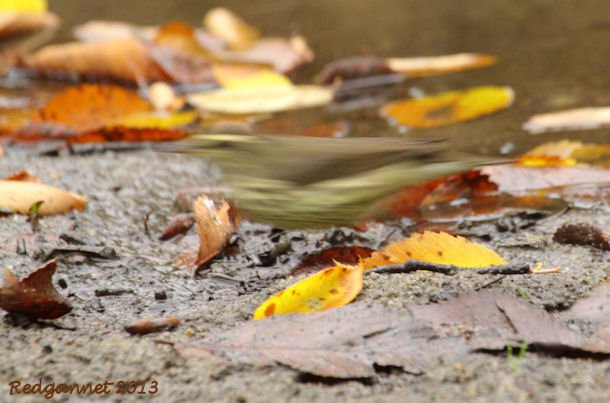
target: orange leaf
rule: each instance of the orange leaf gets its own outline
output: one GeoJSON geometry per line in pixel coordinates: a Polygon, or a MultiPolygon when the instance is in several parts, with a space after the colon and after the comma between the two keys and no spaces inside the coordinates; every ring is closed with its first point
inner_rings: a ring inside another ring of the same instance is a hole
{"type": "Polygon", "coordinates": [[[223,250],[230,237],[235,231],[239,223],[239,219],[227,201],[222,201],[221,205],[217,207],[212,199],[204,195],[196,199],[193,206],[195,214],[195,225],[196,231],[199,237],[199,249],[195,269],[207,262],[223,250]]]}
{"type": "Polygon", "coordinates": [[[416,233],[403,240],[392,243],[363,261],[364,270],[387,264],[399,264],[411,259],[433,263],[451,265],[468,268],[483,267],[506,264],[506,261],[493,251],[481,245],[459,236],[454,236],[444,232],[438,233],[425,231],[421,233],[416,233]]]}
{"type": "Polygon", "coordinates": [[[579,164],[593,164],[599,166],[610,166],[610,144],[585,144],[579,141],[565,140],[560,141],[545,143],[536,147],[523,155],[519,160],[520,165],[533,167],[546,166],[573,166],[579,164]]]}
{"type": "Polygon", "coordinates": [[[381,111],[382,115],[398,124],[415,128],[427,128],[438,127],[471,120],[493,113],[506,108],[512,104],[514,93],[512,89],[508,87],[481,86],[459,91],[451,91],[416,99],[408,99],[387,104],[381,111]]]}
{"type": "Polygon", "coordinates": [[[314,312],[342,306],[353,300],[359,293],[362,287],[362,265],[351,266],[338,263],[336,266],[330,267],[302,280],[288,288],[272,296],[256,309],[253,319],[262,319],[272,315],[299,312],[314,312]]]}
{"type": "Polygon", "coordinates": [[[31,206],[40,201],[44,202],[37,211],[39,215],[49,215],[60,214],[72,210],[84,210],[86,207],[86,199],[79,195],[51,186],[40,183],[10,180],[0,180],[0,208],[6,208],[20,214],[27,214],[31,206]]]}

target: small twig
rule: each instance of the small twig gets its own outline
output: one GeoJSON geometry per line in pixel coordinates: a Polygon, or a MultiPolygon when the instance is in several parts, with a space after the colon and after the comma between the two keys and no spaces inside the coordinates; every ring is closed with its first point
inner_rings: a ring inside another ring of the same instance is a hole
{"type": "Polygon", "coordinates": [[[486,288],[497,283],[499,283],[507,276],[503,275],[501,276],[500,276],[476,288],[475,287],[475,291],[478,291],[486,288]]]}
{"type": "Polygon", "coordinates": [[[147,236],[149,240],[153,240],[153,239],[150,233],[148,223],[150,218],[151,212],[149,211],[144,214],[144,232],[146,236],[147,236]]]}
{"type": "Polygon", "coordinates": [[[366,274],[373,273],[381,273],[385,274],[394,273],[408,273],[421,270],[429,271],[449,275],[453,275],[460,271],[466,270],[475,272],[478,274],[500,274],[504,275],[523,274],[527,274],[531,273],[529,266],[523,263],[512,263],[481,268],[466,268],[453,265],[438,264],[411,259],[401,264],[380,266],[369,270],[365,272],[366,274]]]}

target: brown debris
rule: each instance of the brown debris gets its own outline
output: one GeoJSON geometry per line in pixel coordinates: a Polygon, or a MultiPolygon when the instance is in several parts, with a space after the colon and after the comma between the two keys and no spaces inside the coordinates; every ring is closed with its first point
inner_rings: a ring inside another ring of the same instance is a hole
{"type": "Polygon", "coordinates": [[[557,229],[553,236],[553,240],[558,243],[588,246],[607,251],[610,251],[610,235],[597,227],[590,224],[582,223],[576,224],[565,224],[557,229]]]}
{"type": "Polygon", "coordinates": [[[145,318],[137,320],[129,324],[124,326],[124,330],[133,335],[142,335],[151,333],[158,332],[176,327],[181,323],[179,319],[174,316],[169,317],[153,318],[145,318]]]}

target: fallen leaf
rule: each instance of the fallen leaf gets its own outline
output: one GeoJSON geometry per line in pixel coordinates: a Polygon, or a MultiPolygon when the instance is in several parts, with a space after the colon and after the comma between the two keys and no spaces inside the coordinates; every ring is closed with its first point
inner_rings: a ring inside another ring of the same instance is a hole
{"type": "Polygon", "coordinates": [[[39,183],[28,182],[9,180],[0,180],[0,208],[4,208],[20,214],[27,214],[31,206],[40,201],[44,202],[38,211],[38,215],[48,215],[61,214],[71,210],[85,210],[87,201],[84,197],[76,194],[59,189],[55,187],[39,183]]]}
{"type": "Polygon", "coordinates": [[[56,266],[56,260],[50,260],[20,281],[17,278],[8,268],[4,268],[4,284],[0,289],[0,308],[12,313],[18,313],[30,317],[40,319],[56,319],[70,312],[72,308],[66,299],[58,293],[53,286],[52,281],[52,277],[55,272],[56,266]]]}
{"type": "Polygon", "coordinates": [[[226,71],[219,71],[218,68],[215,72],[216,79],[223,87],[229,89],[249,89],[275,87],[288,87],[292,86],[291,81],[285,76],[267,69],[256,69],[253,73],[238,75],[240,74],[226,75],[226,71]]]}
{"type": "Polygon", "coordinates": [[[397,124],[413,128],[426,128],[439,127],[471,120],[497,112],[510,106],[514,98],[514,91],[509,87],[482,86],[460,91],[454,91],[446,92],[415,99],[408,99],[387,104],[381,110],[382,115],[397,124]]]}
{"type": "Polygon", "coordinates": [[[600,167],[610,167],[610,144],[585,144],[579,141],[567,140],[561,140],[561,141],[545,143],[538,146],[524,154],[519,158],[518,163],[523,166],[539,167],[540,166],[565,166],[588,165],[594,165],[600,167]]]}
{"type": "Polygon", "coordinates": [[[24,12],[36,14],[46,12],[48,8],[47,1],[45,0],[2,0],[0,3],[0,12],[24,12]]]}
{"type": "Polygon", "coordinates": [[[41,182],[39,178],[30,174],[28,171],[24,170],[14,173],[7,177],[2,179],[2,180],[13,181],[17,181],[30,182],[39,183],[41,182]]]}
{"type": "Polygon", "coordinates": [[[75,38],[82,42],[100,42],[123,39],[132,39],[138,37],[152,41],[157,31],[157,27],[149,26],[140,26],[124,22],[116,21],[112,21],[92,20],[74,27],[73,31],[75,38]]]}
{"type": "Polygon", "coordinates": [[[278,315],[262,321],[251,320],[200,342],[174,345],[178,352],[185,357],[201,356],[201,352],[210,353],[234,363],[264,366],[277,364],[290,367],[298,371],[328,378],[370,378],[376,376],[376,368],[390,367],[399,368],[406,372],[418,374],[461,360],[475,348],[498,350],[525,341],[540,348],[541,352],[552,352],[558,355],[579,356],[586,357],[592,353],[602,357],[610,357],[610,346],[575,331],[543,310],[509,295],[496,291],[481,291],[464,295],[439,304],[423,305],[410,304],[404,311],[377,305],[357,303],[337,309],[307,314],[278,315]]]}
{"type": "Polygon", "coordinates": [[[332,100],[334,94],[331,90],[321,87],[310,85],[303,85],[299,86],[277,86],[262,88],[223,89],[200,93],[190,94],[187,98],[188,102],[202,111],[235,114],[270,113],[289,110],[324,106],[332,100]]]}
{"type": "Polygon", "coordinates": [[[610,169],[597,168],[591,167],[572,167],[566,166],[544,167],[535,168],[506,164],[478,168],[480,173],[487,176],[491,182],[497,185],[499,191],[511,194],[520,195],[528,191],[546,189],[584,184],[603,184],[608,182],[610,177],[610,169]]]}
{"type": "Polygon", "coordinates": [[[479,244],[473,242],[464,237],[451,235],[447,233],[437,233],[429,231],[421,233],[416,233],[401,241],[393,242],[381,250],[372,254],[369,258],[363,260],[362,264],[366,270],[382,265],[402,263],[410,259],[433,263],[469,268],[486,267],[508,263],[495,252],[479,244]]]}
{"type": "Polygon", "coordinates": [[[222,251],[239,224],[239,218],[228,202],[224,201],[217,207],[212,199],[203,194],[195,200],[193,207],[195,214],[195,225],[196,231],[199,237],[199,247],[195,269],[192,272],[194,276],[197,269],[222,251]]]}
{"type": "Polygon", "coordinates": [[[556,230],[553,236],[553,240],[558,243],[588,246],[607,251],[610,251],[610,234],[593,225],[584,223],[572,224],[567,223],[561,226],[556,230]]]}
{"type": "Polygon", "coordinates": [[[163,81],[170,80],[170,75],[163,70],[152,56],[149,48],[141,40],[130,38],[123,38],[107,41],[86,43],[74,42],[47,46],[25,57],[22,62],[23,66],[40,75],[58,78],[64,78],[77,76],[82,79],[107,79],[133,83],[163,81]]]}
{"type": "Polygon", "coordinates": [[[195,215],[192,213],[181,213],[174,216],[166,226],[163,231],[162,235],[160,236],[160,240],[167,240],[172,238],[180,234],[184,234],[194,225],[195,221],[195,215]]]}
{"type": "Polygon", "coordinates": [[[174,112],[183,108],[186,102],[184,97],[176,95],[172,87],[168,84],[164,82],[154,82],[148,87],[147,94],[149,102],[153,105],[156,111],[161,111],[174,112]]]}
{"type": "Polygon", "coordinates": [[[523,129],[531,134],[537,134],[549,131],[578,130],[588,130],[600,128],[610,125],[610,107],[588,107],[536,115],[531,117],[523,125],[523,129]]]}
{"type": "Polygon", "coordinates": [[[392,71],[402,73],[410,77],[422,77],[450,73],[458,72],[492,66],[497,63],[497,58],[489,55],[473,53],[463,53],[459,54],[447,55],[428,57],[387,58],[387,64],[392,71]]]}
{"type": "Polygon", "coordinates": [[[207,30],[225,42],[233,49],[243,49],[247,48],[260,38],[260,33],[258,29],[250,25],[240,17],[228,9],[221,7],[217,7],[208,11],[203,18],[203,24],[207,30]]]}
{"type": "Polygon", "coordinates": [[[153,318],[145,318],[137,320],[131,323],[124,326],[124,330],[133,335],[142,335],[161,331],[173,328],[180,324],[180,320],[174,316],[169,317],[153,318]]]}
{"type": "Polygon", "coordinates": [[[589,296],[579,300],[568,310],[562,313],[561,317],[567,320],[589,321],[599,326],[604,325],[610,322],[610,283],[606,282],[593,290],[589,296]]]}
{"type": "Polygon", "coordinates": [[[362,269],[360,265],[352,266],[336,263],[336,265],[325,269],[300,281],[284,290],[277,293],[269,298],[258,307],[254,314],[253,319],[262,319],[274,315],[298,312],[316,312],[342,306],[352,301],[359,293],[362,287],[362,269]]]}
{"type": "Polygon", "coordinates": [[[359,263],[361,259],[369,257],[373,253],[373,249],[367,247],[355,246],[340,246],[328,248],[316,253],[308,255],[302,260],[300,264],[291,271],[291,275],[296,276],[304,274],[311,274],[319,271],[327,267],[332,266],[335,262],[345,264],[353,265],[359,263]]]}

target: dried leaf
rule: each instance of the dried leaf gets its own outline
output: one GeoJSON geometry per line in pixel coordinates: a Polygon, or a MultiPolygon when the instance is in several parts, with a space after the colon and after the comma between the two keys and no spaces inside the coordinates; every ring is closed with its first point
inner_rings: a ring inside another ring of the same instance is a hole
{"type": "Polygon", "coordinates": [[[537,134],[549,131],[576,130],[588,130],[600,128],[610,125],[610,107],[590,107],[584,108],[573,109],[550,113],[531,116],[523,125],[523,129],[532,134],[537,134]]]}
{"type": "Polygon", "coordinates": [[[374,253],[371,257],[363,260],[362,264],[366,270],[382,265],[402,263],[410,259],[418,260],[433,263],[450,265],[467,268],[485,267],[497,265],[506,264],[506,260],[502,259],[497,253],[481,245],[459,236],[454,236],[447,233],[438,233],[427,231],[421,233],[416,233],[401,241],[394,242],[379,251],[374,253]]]}
{"type": "Polygon", "coordinates": [[[194,225],[195,221],[195,215],[192,213],[182,213],[173,217],[170,221],[166,226],[161,236],[160,235],[160,240],[167,240],[172,238],[180,234],[184,234],[194,225]]]}
{"type": "Polygon", "coordinates": [[[24,170],[14,173],[7,177],[2,179],[2,180],[13,181],[32,182],[36,183],[40,183],[41,182],[39,178],[30,174],[28,171],[24,170]]]}
{"type": "Polygon", "coordinates": [[[207,30],[227,43],[232,49],[243,49],[247,48],[260,37],[260,33],[258,29],[250,25],[237,15],[228,9],[221,7],[217,7],[207,12],[203,19],[203,24],[207,30]]]}
{"type": "Polygon", "coordinates": [[[129,324],[124,326],[124,330],[133,335],[142,335],[161,331],[165,330],[170,329],[179,325],[180,321],[176,316],[170,316],[172,317],[150,318],[145,318],[137,320],[129,324]]]}
{"type": "Polygon", "coordinates": [[[468,53],[460,53],[462,54],[445,55],[441,56],[427,57],[391,58],[386,59],[388,67],[393,71],[402,73],[410,77],[420,77],[464,71],[491,66],[497,63],[496,57],[484,54],[468,53]]]}
{"type": "Polygon", "coordinates": [[[55,272],[56,266],[56,261],[52,260],[47,262],[23,279],[20,282],[13,273],[7,268],[4,269],[4,284],[0,289],[0,308],[12,313],[18,313],[29,317],[43,319],[53,319],[58,318],[70,312],[72,308],[66,299],[59,294],[52,285],[52,277],[55,272]]]}
{"type": "Polygon", "coordinates": [[[239,219],[226,201],[222,201],[221,205],[217,207],[212,199],[204,195],[202,195],[195,200],[193,208],[195,213],[195,225],[196,231],[199,237],[199,248],[194,275],[196,268],[207,262],[223,250],[230,237],[235,231],[239,223],[239,219]]]}
{"type": "Polygon", "coordinates": [[[362,269],[360,265],[352,266],[336,263],[336,265],[325,269],[304,279],[269,298],[256,309],[253,319],[262,319],[273,315],[297,312],[313,312],[325,310],[342,306],[352,301],[359,293],[362,287],[362,269]]]}
{"type": "Polygon", "coordinates": [[[72,77],[76,75],[81,78],[108,79],[134,83],[143,82],[165,81],[170,79],[169,75],[160,67],[145,44],[139,40],[131,38],[125,38],[100,42],[84,43],[78,42],[47,46],[24,58],[23,66],[41,75],[57,77],[72,77]]]}
{"type": "Polygon", "coordinates": [[[279,86],[263,88],[224,89],[201,93],[192,94],[187,97],[189,103],[203,111],[233,114],[271,113],[288,110],[323,106],[329,103],[333,98],[333,94],[331,90],[321,87],[309,85],[301,86],[279,86]]]}
{"type": "Polygon", "coordinates": [[[486,175],[492,183],[496,184],[500,192],[518,195],[528,191],[585,184],[599,184],[608,183],[610,176],[610,169],[606,169],[583,167],[568,167],[564,166],[535,168],[504,164],[505,165],[486,166],[478,169],[482,175],[486,175]]]}
{"type": "Polygon", "coordinates": [[[482,86],[460,91],[451,91],[416,99],[409,99],[390,103],[383,107],[381,114],[395,123],[413,128],[427,128],[438,127],[471,120],[497,112],[510,106],[514,98],[514,91],[509,87],[482,86]]]}
{"type": "Polygon", "coordinates": [[[585,144],[581,142],[569,140],[561,140],[561,141],[545,143],[538,146],[524,154],[519,159],[519,164],[525,166],[564,166],[587,165],[593,165],[603,167],[610,167],[610,145],[606,144],[585,144]]]}
{"type": "Polygon", "coordinates": [[[21,214],[27,214],[31,206],[40,201],[44,202],[38,211],[38,215],[48,215],[61,214],[71,210],[84,210],[86,207],[86,199],[82,196],[53,187],[46,184],[8,180],[0,180],[0,208],[5,208],[11,211],[21,214]]]}

